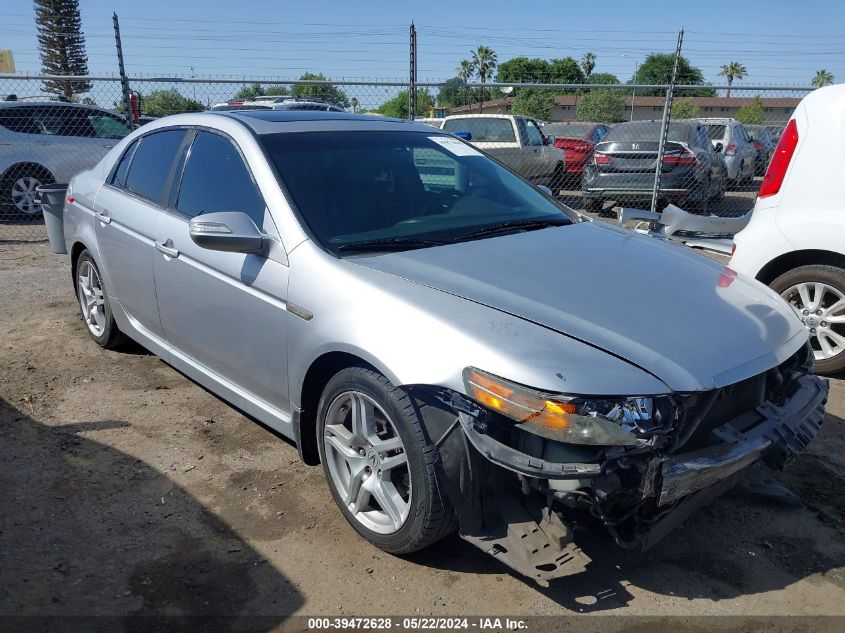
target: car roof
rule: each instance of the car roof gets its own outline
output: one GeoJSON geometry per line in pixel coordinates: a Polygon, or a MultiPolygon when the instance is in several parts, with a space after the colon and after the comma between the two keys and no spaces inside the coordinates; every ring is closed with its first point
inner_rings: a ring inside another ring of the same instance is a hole
{"type": "Polygon", "coordinates": [[[98,106],[60,101],[52,101],[46,100],[44,101],[0,101],[0,108],[29,108],[49,106],[58,107],[67,107],[88,109],[102,111],[107,109],[98,106]]]}
{"type": "Polygon", "coordinates": [[[426,124],[394,118],[332,111],[297,110],[234,110],[225,112],[201,113],[194,115],[198,117],[213,116],[222,116],[238,120],[258,134],[269,134],[285,132],[316,131],[383,130],[399,130],[424,132],[429,134],[433,133],[434,128],[426,124]]]}

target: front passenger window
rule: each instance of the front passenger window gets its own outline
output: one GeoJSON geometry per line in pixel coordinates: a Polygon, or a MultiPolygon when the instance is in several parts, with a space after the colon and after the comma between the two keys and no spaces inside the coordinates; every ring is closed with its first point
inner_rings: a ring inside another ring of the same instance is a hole
{"type": "Polygon", "coordinates": [[[264,223],[265,203],[240,153],[231,141],[221,135],[199,131],[192,145],[184,171],[178,199],[176,206],[177,210],[190,217],[212,212],[233,211],[245,212],[261,228],[264,223]]]}

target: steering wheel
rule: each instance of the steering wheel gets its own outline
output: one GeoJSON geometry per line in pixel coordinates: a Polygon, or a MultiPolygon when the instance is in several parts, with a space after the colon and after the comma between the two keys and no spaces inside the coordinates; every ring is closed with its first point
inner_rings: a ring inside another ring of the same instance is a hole
{"type": "Polygon", "coordinates": [[[459,193],[452,191],[445,191],[439,193],[424,206],[421,211],[421,215],[426,215],[433,214],[432,212],[438,204],[441,207],[439,212],[447,212],[461,197],[459,193]]]}

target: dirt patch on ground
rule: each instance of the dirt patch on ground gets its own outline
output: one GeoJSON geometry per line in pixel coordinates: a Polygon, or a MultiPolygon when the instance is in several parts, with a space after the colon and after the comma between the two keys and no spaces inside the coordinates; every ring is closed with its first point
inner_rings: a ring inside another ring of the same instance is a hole
{"type": "Polygon", "coordinates": [[[46,244],[0,246],[0,376],[0,613],[103,614],[249,614],[267,616],[271,626],[291,614],[498,614],[527,615],[598,613],[649,615],[845,615],[843,502],[845,383],[833,380],[828,420],[808,452],[793,463],[781,480],[802,497],[805,505],[794,507],[734,492],[706,506],[650,552],[622,552],[603,533],[579,533],[579,542],[593,561],[587,573],[538,588],[454,536],[425,551],[401,559],[370,547],[344,522],[325,485],[321,469],[302,465],[292,444],[247,419],[143,350],[121,353],[100,351],[87,337],[70,286],[66,258],[48,253],[46,244]]]}

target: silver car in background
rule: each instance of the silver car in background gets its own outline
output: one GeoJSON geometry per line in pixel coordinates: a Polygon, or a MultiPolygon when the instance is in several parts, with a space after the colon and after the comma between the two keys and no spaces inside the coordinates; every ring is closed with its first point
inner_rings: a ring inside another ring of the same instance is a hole
{"type": "Polygon", "coordinates": [[[42,211],[36,201],[36,189],[39,185],[56,182],[67,182],[77,173],[93,166],[129,132],[124,119],[118,115],[93,106],[51,101],[27,101],[7,100],[0,103],[0,216],[38,217],[42,211]]]}
{"type": "Polygon", "coordinates": [[[751,139],[744,127],[740,122],[732,118],[698,118],[697,121],[703,124],[709,135],[713,146],[723,155],[729,181],[732,187],[736,188],[753,179],[756,173],[757,152],[751,139]]]}
{"type": "Polygon", "coordinates": [[[574,522],[607,530],[623,548],[649,548],[702,504],[730,488],[747,467],[760,460],[777,468],[806,446],[820,428],[828,383],[812,375],[807,332],[789,306],[770,289],[686,250],[620,228],[587,221],[462,140],[424,124],[333,112],[242,111],[177,115],[150,123],[123,140],[95,167],[72,179],[63,220],[74,286],[89,334],[101,347],[116,348],[129,336],[206,388],[297,443],[303,461],[321,464],[340,512],[366,540],[398,555],[423,548],[457,528],[464,539],[541,584],[585,569],[590,560],[574,542],[574,522]]]}

